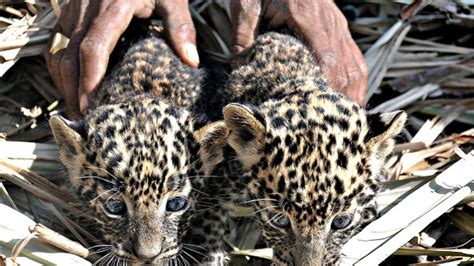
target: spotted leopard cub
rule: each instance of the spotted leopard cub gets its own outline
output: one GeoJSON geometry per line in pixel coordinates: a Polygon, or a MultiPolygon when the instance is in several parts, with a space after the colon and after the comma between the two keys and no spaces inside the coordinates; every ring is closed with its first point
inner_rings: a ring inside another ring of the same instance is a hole
{"type": "Polygon", "coordinates": [[[290,36],[274,33],[267,33],[257,38],[247,64],[232,72],[226,88],[233,96],[233,103],[226,106],[223,111],[225,123],[229,130],[228,143],[235,151],[245,171],[239,178],[247,183],[247,200],[254,203],[265,239],[274,251],[274,263],[289,265],[308,265],[337,264],[342,246],[353,235],[374,218],[376,211],[374,197],[377,190],[377,179],[383,170],[384,160],[393,147],[393,137],[401,131],[406,119],[406,114],[402,112],[370,115],[354,102],[329,88],[310,52],[301,42],[290,36]]]}
{"type": "Polygon", "coordinates": [[[216,124],[197,130],[192,110],[200,96],[204,72],[190,68],[182,63],[164,41],[155,36],[140,41],[129,49],[121,63],[106,78],[96,95],[92,96],[89,110],[82,120],[71,121],[59,116],[51,117],[50,124],[55,138],[60,147],[61,160],[67,169],[71,186],[82,201],[84,212],[94,220],[90,230],[95,229],[96,234],[104,245],[99,248],[107,254],[98,263],[119,263],[123,262],[168,264],[188,262],[192,263],[212,257],[219,248],[216,238],[220,226],[210,226],[209,237],[196,243],[189,225],[195,220],[201,221],[199,226],[209,226],[196,209],[197,194],[192,191],[192,177],[203,176],[214,164],[207,148],[209,136],[219,135],[224,126],[216,124]]]}

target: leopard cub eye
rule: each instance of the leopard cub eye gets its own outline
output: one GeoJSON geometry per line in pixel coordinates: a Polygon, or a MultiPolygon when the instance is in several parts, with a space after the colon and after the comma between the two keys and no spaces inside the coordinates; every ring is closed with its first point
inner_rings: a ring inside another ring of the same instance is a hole
{"type": "Polygon", "coordinates": [[[173,198],[167,201],[166,210],[172,212],[176,212],[184,209],[188,204],[188,200],[182,197],[175,197],[177,198],[173,198]]]}
{"type": "Polygon", "coordinates": [[[121,200],[114,199],[110,199],[106,201],[103,206],[107,214],[115,216],[123,216],[127,211],[126,204],[121,200]]]}
{"type": "Polygon", "coordinates": [[[349,226],[351,223],[353,219],[353,216],[351,215],[341,215],[334,217],[332,222],[331,227],[334,230],[338,230],[343,229],[349,226]]]}
{"type": "Polygon", "coordinates": [[[291,226],[290,221],[290,220],[287,215],[281,214],[275,214],[269,213],[269,222],[275,226],[281,228],[286,229],[290,227],[291,226]]]}

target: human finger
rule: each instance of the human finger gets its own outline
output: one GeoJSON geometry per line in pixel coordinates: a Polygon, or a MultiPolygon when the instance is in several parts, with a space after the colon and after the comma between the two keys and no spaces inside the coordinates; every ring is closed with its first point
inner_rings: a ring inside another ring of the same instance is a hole
{"type": "Polygon", "coordinates": [[[61,71],[61,64],[60,64],[65,52],[65,48],[61,49],[61,47],[53,47],[55,40],[60,34],[66,38],[72,35],[73,30],[79,19],[79,12],[76,12],[78,2],[73,3],[69,3],[64,5],[61,11],[62,14],[72,14],[69,16],[64,15],[59,18],[58,22],[53,29],[49,38],[47,48],[44,54],[47,67],[55,87],[63,98],[68,108],[67,110],[70,117],[74,116],[71,103],[72,103],[67,90],[72,88],[67,88],[63,86],[61,71]]]}
{"type": "Polygon", "coordinates": [[[196,34],[195,29],[188,6],[188,0],[164,0],[159,2],[158,7],[158,12],[162,17],[165,31],[167,34],[172,46],[177,54],[181,59],[184,62],[192,67],[197,67],[199,64],[199,57],[196,46],[196,34]]]}
{"type": "Polygon", "coordinates": [[[356,64],[359,70],[359,85],[353,90],[357,91],[356,97],[356,101],[362,106],[365,102],[365,98],[368,87],[368,67],[364,57],[362,53],[356,43],[351,38],[349,43],[347,44],[351,47],[350,49],[352,52],[353,57],[356,64]]]}
{"type": "MultiPolygon", "coordinates": [[[[350,75],[357,77],[358,69],[355,65],[353,56],[348,49],[347,41],[352,39],[347,26],[347,22],[342,14],[332,1],[327,1],[326,3],[315,1],[301,1],[297,3],[288,0],[288,7],[290,15],[289,26],[301,35],[311,50],[322,72],[327,79],[331,87],[340,92],[347,94],[350,75]]],[[[350,91],[353,95],[357,91],[350,91]]],[[[354,95],[349,96],[358,99],[354,95]]]]}
{"type": "Polygon", "coordinates": [[[64,49],[59,50],[54,53],[52,51],[53,36],[59,33],[60,29],[59,25],[58,25],[53,28],[53,29],[50,37],[48,41],[47,48],[44,54],[44,56],[46,63],[47,68],[55,87],[59,92],[62,97],[63,95],[62,83],[59,69],[59,65],[60,59],[64,53],[64,49]]]}
{"type": "Polygon", "coordinates": [[[359,89],[361,82],[361,77],[360,68],[354,56],[354,52],[347,39],[346,41],[342,41],[339,49],[341,53],[341,62],[344,66],[343,73],[340,75],[345,75],[346,79],[346,83],[344,87],[338,88],[340,91],[353,100],[359,103],[359,89]]]}
{"type": "Polygon", "coordinates": [[[231,16],[233,28],[233,46],[234,60],[238,61],[242,61],[247,54],[254,41],[257,34],[261,16],[262,8],[262,4],[260,0],[233,0],[231,3],[231,16]]]}
{"type": "Polygon", "coordinates": [[[117,43],[121,35],[127,28],[134,14],[132,8],[128,5],[128,1],[110,1],[107,3],[103,2],[99,8],[99,13],[90,24],[87,32],[80,43],[79,50],[80,71],[79,80],[79,87],[78,94],[80,110],[82,113],[88,106],[88,97],[97,87],[105,74],[107,67],[110,55],[117,43]]]}
{"type": "Polygon", "coordinates": [[[74,23],[73,30],[70,36],[70,40],[68,46],[65,50],[60,62],[60,72],[64,94],[64,99],[70,111],[71,109],[74,114],[80,114],[78,91],[79,86],[80,66],[79,49],[93,18],[97,16],[100,2],[98,1],[77,1],[73,12],[77,12],[77,19],[74,23]]]}

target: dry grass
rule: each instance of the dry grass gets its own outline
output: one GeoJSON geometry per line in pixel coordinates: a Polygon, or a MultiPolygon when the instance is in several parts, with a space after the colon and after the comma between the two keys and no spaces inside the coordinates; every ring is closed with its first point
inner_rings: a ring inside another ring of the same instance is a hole
{"type": "MultiPolygon", "coordinates": [[[[379,263],[394,252],[386,263],[396,264],[438,262],[468,263],[474,255],[474,193],[474,164],[471,151],[474,141],[474,1],[450,0],[418,1],[407,7],[413,1],[360,1],[354,0],[340,3],[348,16],[356,18],[349,24],[354,37],[364,53],[370,69],[367,109],[371,111],[387,111],[402,109],[409,113],[409,122],[389,161],[390,179],[385,182],[379,198],[380,209],[384,215],[348,244],[345,255],[348,263],[379,263]]],[[[69,193],[58,186],[64,176],[59,163],[56,148],[47,125],[49,115],[65,110],[52,84],[41,56],[59,11],[57,0],[0,0],[0,218],[0,263],[53,263],[86,264],[80,257],[93,258],[87,249],[95,239],[67,217],[67,213],[76,212],[77,202],[69,193]],[[36,224],[43,224],[56,230],[58,234],[36,224]],[[79,243],[74,243],[59,234],[66,234],[79,243]]],[[[211,60],[227,63],[230,57],[231,31],[227,1],[199,0],[192,3],[192,12],[198,32],[198,41],[202,54],[211,60]]],[[[252,211],[242,209],[234,213],[236,220],[234,228],[226,240],[232,250],[231,257],[235,264],[261,263],[256,257],[266,259],[272,257],[269,249],[254,249],[260,242],[257,226],[248,217],[252,211]]]]}

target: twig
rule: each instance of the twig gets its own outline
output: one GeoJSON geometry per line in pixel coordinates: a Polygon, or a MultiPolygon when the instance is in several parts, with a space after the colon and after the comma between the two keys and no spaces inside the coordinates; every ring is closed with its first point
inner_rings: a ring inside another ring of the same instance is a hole
{"type": "Polygon", "coordinates": [[[4,6],[0,5],[0,11],[3,11],[15,16],[20,17],[18,18],[22,18],[25,15],[20,11],[18,10],[8,6],[4,6]]]}
{"type": "Polygon", "coordinates": [[[65,251],[79,256],[84,258],[88,257],[89,253],[88,249],[87,249],[80,244],[69,239],[48,228],[41,224],[37,224],[34,226],[30,226],[29,231],[48,243],[60,249],[65,251]]]}

